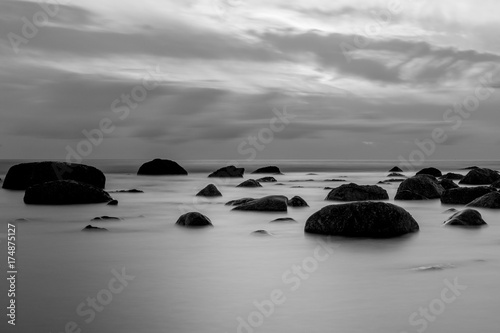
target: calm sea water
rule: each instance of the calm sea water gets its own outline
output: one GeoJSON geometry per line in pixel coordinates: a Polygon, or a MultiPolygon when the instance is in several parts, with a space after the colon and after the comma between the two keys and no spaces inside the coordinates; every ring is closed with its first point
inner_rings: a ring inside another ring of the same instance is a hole
{"type": "MultiPolygon", "coordinates": [[[[278,164],[286,174],[276,177],[282,186],[264,182],[262,189],[235,188],[242,180],[219,181],[207,178],[207,173],[225,164],[220,161],[185,161],[181,163],[191,172],[187,177],[147,177],[134,175],[142,161],[85,161],[107,172],[107,190],[138,188],[143,194],[113,193],[120,205],[28,206],[23,203],[23,192],[0,190],[1,234],[1,268],[6,271],[6,224],[15,221],[18,239],[17,262],[19,271],[17,289],[18,315],[15,329],[6,324],[7,288],[6,280],[2,279],[0,301],[4,312],[0,326],[2,332],[71,332],[74,324],[83,332],[215,332],[472,332],[498,332],[500,320],[497,314],[500,303],[498,281],[500,269],[500,212],[490,210],[480,210],[489,226],[478,230],[442,227],[442,222],[452,214],[443,212],[452,207],[443,205],[437,200],[422,202],[395,202],[410,212],[421,226],[420,233],[396,239],[382,240],[331,238],[304,234],[304,223],[311,214],[331,203],[323,201],[328,192],[324,187],[341,185],[325,179],[340,178],[360,184],[375,184],[386,177],[394,162],[284,161],[260,161],[259,165],[278,164]],[[236,198],[265,196],[270,194],[299,195],[309,203],[310,208],[290,208],[287,214],[273,213],[234,212],[223,203],[236,198]],[[174,226],[177,218],[186,211],[198,211],[210,217],[215,228],[188,230],[174,226]],[[199,200],[193,195],[213,181],[223,193],[223,198],[199,200]],[[86,233],[79,230],[89,224],[107,228],[109,232],[86,233]],[[117,216],[120,221],[90,222],[91,218],[102,215],[117,216]],[[123,270],[129,277],[120,289],[114,276],[123,270]],[[297,223],[270,223],[274,218],[293,217],[297,223]],[[266,229],[271,236],[254,235],[252,231],[266,229]],[[87,302],[97,299],[94,310],[87,302]]],[[[466,174],[458,168],[474,164],[499,169],[499,162],[441,162],[433,163],[442,170],[466,174]]],[[[18,161],[3,161],[0,165],[0,178],[4,177],[8,167],[18,161]]],[[[383,185],[389,193],[392,203],[398,184],[383,185]]],[[[253,177],[247,172],[245,179],[253,177]]]]}

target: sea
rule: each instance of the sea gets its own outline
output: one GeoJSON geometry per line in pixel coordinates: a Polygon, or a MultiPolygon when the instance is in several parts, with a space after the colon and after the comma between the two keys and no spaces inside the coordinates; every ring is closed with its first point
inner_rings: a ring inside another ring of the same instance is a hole
{"type": "MultiPolygon", "coordinates": [[[[285,160],[241,162],[246,171],[243,179],[222,179],[206,178],[209,173],[226,165],[226,161],[177,161],[189,171],[189,176],[137,176],[137,170],[144,160],[87,160],[82,163],[94,166],[106,173],[106,191],[137,189],[145,193],[110,193],[120,203],[116,206],[97,204],[58,206],[24,205],[23,192],[0,189],[0,259],[3,278],[0,283],[1,332],[46,333],[52,332],[127,333],[196,333],[263,332],[276,333],[455,332],[499,332],[500,285],[500,210],[478,209],[489,226],[476,229],[443,226],[443,222],[451,215],[450,208],[463,209],[463,206],[443,205],[439,200],[419,201],[393,201],[399,183],[381,184],[389,193],[389,202],[405,208],[420,225],[420,232],[393,239],[360,239],[304,234],[304,225],[309,216],[325,206],[339,203],[325,200],[330,188],[351,182],[363,185],[373,185],[387,178],[389,171],[398,161],[285,160]],[[310,206],[303,208],[289,208],[287,213],[233,212],[225,203],[231,200],[247,197],[259,198],[267,195],[301,196],[310,206]],[[263,183],[261,188],[236,188],[243,180],[262,176],[250,174],[256,167],[278,165],[284,175],[273,175],[279,183],[263,183]],[[9,297],[7,228],[15,226],[15,257],[16,271],[15,297],[9,297]],[[210,218],[214,227],[187,230],[175,224],[180,215],[191,211],[199,212],[210,218]],[[195,197],[197,192],[211,182],[218,187],[224,196],[210,199],[195,197]],[[15,326],[8,323],[10,299],[15,299],[15,326]],[[107,228],[108,232],[82,232],[83,227],[90,225],[107,228]],[[120,218],[115,220],[90,221],[104,215],[120,218]],[[286,216],[296,221],[270,222],[286,216]]],[[[463,168],[474,165],[500,170],[500,161],[428,161],[425,166],[435,166],[444,172],[467,173],[463,168]]],[[[0,160],[0,178],[4,178],[9,167],[26,160],[0,160]]],[[[402,172],[407,176],[415,175],[416,169],[402,172]]]]}

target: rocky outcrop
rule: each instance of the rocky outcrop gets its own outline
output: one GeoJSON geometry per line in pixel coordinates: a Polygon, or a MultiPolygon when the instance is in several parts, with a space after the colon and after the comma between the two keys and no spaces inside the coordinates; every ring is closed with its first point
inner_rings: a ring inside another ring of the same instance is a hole
{"type": "Polygon", "coordinates": [[[500,180],[500,174],[493,170],[485,168],[477,168],[470,170],[467,174],[460,182],[460,184],[475,185],[489,185],[499,180],[500,180]]]}
{"type": "Polygon", "coordinates": [[[28,188],[25,193],[24,200],[25,204],[57,205],[74,204],[106,203],[112,200],[108,193],[101,189],[90,185],[69,180],[63,180],[61,181],[55,181],[34,185],[28,188]]]}
{"type": "Polygon", "coordinates": [[[73,180],[81,183],[85,183],[100,188],[105,188],[106,177],[101,171],[94,167],[81,164],[68,163],[64,162],[35,162],[31,163],[23,163],[12,166],[8,171],[2,186],[4,189],[19,190],[26,190],[28,187],[46,182],[61,180],[73,180]]]}
{"type": "Polygon", "coordinates": [[[389,203],[375,202],[355,202],[351,203],[338,205],[332,205],[325,207],[308,218],[305,227],[305,232],[310,233],[351,237],[386,238],[400,236],[409,233],[415,232],[419,230],[419,225],[409,213],[402,208],[389,203]]]}
{"type": "Polygon", "coordinates": [[[434,177],[440,177],[442,176],[442,172],[439,170],[433,167],[429,167],[431,168],[425,168],[419,171],[416,175],[430,175],[434,177]]]}
{"type": "Polygon", "coordinates": [[[235,166],[231,165],[217,170],[210,174],[208,177],[225,178],[242,178],[244,174],[245,169],[243,168],[236,168],[235,166]]]}
{"type": "Polygon", "coordinates": [[[288,200],[287,204],[291,207],[309,207],[309,206],[305,200],[299,196],[294,196],[294,197],[288,200]]]}
{"type": "Polygon", "coordinates": [[[268,167],[263,167],[258,169],[251,173],[254,174],[282,174],[280,170],[277,166],[266,166],[268,167]]]}
{"type": "Polygon", "coordinates": [[[484,195],[494,191],[491,187],[482,186],[480,187],[463,187],[452,189],[447,190],[442,193],[441,200],[442,204],[458,204],[465,205],[484,195]]]}
{"type": "Polygon", "coordinates": [[[273,177],[262,177],[264,178],[260,178],[256,180],[261,183],[264,182],[277,182],[277,180],[273,177]]]}
{"type": "Polygon", "coordinates": [[[223,195],[221,193],[214,184],[210,184],[208,185],[197,193],[196,196],[211,197],[219,197],[223,195]]]}
{"type": "Polygon", "coordinates": [[[348,184],[345,184],[331,190],[331,191],[327,196],[325,200],[340,201],[354,201],[377,200],[385,200],[390,199],[386,190],[376,185],[359,185],[352,183],[348,184]]]}
{"type": "Polygon", "coordinates": [[[139,175],[188,175],[188,172],[181,166],[177,162],[169,160],[163,159],[154,159],[154,160],[144,163],[139,169],[137,173],[139,175]]]}
{"type": "Polygon", "coordinates": [[[477,207],[495,209],[500,209],[500,192],[492,192],[478,198],[467,205],[467,206],[472,207],[477,207]]]}
{"type": "Polygon", "coordinates": [[[197,227],[212,226],[212,223],[209,218],[202,214],[197,212],[191,212],[181,215],[176,223],[178,225],[188,227],[197,227]]]}
{"type": "Polygon", "coordinates": [[[425,175],[418,175],[407,179],[400,184],[396,193],[395,200],[421,200],[438,199],[444,191],[444,189],[433,176],[425,175]]]}
{"type": "Polygon", "coordinates": [[[267,196],[262,198],[249,201],[245,203],[236,206],[233,210],[242,211],[251,211],[272,212],[287,212],[287,203],[288,199],[284,196],[267,196]]]}
{"type": "Polygon", "coordinates": [[[249,179],[243,182],[236,186],[239,187],[250,187],[248,188],[262,187],[262,185],[257,181],[253,179],[249,179]]]}
{"type": "Polygon", "coordinates": [[[466,226],[473,227],[482,226],[487,224],[483,219],[481,215],[477,210],[471,209],[467,209],[458,212],[451,216],[448,220],[444,222],[444,225],[451,226],[466,226]]]}

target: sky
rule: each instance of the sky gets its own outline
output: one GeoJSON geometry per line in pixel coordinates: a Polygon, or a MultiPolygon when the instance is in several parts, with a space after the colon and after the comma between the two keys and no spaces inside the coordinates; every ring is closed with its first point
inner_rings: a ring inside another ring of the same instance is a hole
{"type": "Polygon", "coordinates": [[[500,153],[500,39],[499,2],[494,0],[415,0],[411,1],[307,0],[131,0],[39,1],[0,0],[0,158],[64,159],[83,163],[87,159],[112,158],[168,158],[178,160],[211,159],[244,160],[275,159],[322,159],[437,160],[444,159],[475,160],[498,160],[500,153]]]}

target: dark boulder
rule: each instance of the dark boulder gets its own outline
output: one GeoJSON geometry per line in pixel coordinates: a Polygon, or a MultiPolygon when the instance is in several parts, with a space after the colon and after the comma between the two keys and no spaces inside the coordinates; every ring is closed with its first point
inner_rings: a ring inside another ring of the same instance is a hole
{"type": "Polygon", "coordinates": [[[61,181],[57,181],[47,182],[29,187],[25,192],[24,201],[27,204],[59,205],[72,204],[106,203],[112,200],[108,193],[101,189],[90,185],[70,180],[63,180],[61,181]]]}
{"type": "Polygon", "coordinates": [[[106,216],[106,215],[104,216],[96,217],[91,220],[92,221],[107,221],[120,220],[120,218],[116,217],[106,216]]]}
{"type": "Polygon", "coordinates": [[[258,182],[277,182],[277,180],[273,177],[265,177],[257,179],[258,182]]]}
{"type": "Polygon", "coordinates": [[[258,169],[251,173],[254,174],[282,174],[280,170],[277,166],[266,166],[268,167],[263,167],[258,169]]]}
{"type": "Polygon", "coordinates": [[[188,227],[195,227],[212,226],[212,224],[209,218],[202,214],[197,212],[191,212],[181,215],[176,223],[178,225],[188,227]]]}
{"type": "Polygon", "coordinates": [[[463,179],[466,176],[460,175],[462,174],[451,173],[447,173],[441,177],[442,179],[459,180],[463,179]]]}
{"type": "Polygon", "coordinates": [[[46,182],[61,180],[73,180],[81,183],[85,183],[100,188],[105,188],[106,177],[101,171],[94,167],[81,164],[68,163],[64,162],[35,162],[31,163],[23,163],[12,166],[8,171],[2,186],[4,189],[19,190],[26,190],[28,187],[46,182]]]}
{"type": "Polygon", "coordinates": [[[248,187],[253,188],[258,187],[262,187],[262,185],[257,181],[253,179],[249,179],[243,182],[236,186],[239,187],[248,187]]]}
{"type": "Polygon", "coordinates": [[[444,225],[455,226],[482,226],[487,224],[483,219],[481,215],[477,210],[471,209],[467,209],[458,212],[451,216],[448,220],[444,222],[444,225]]]}
{"type": "Polygon", "coordinates": [[[489,185],[495,182],[500,179],[500,174],[493,170],[485,168],[476,168],[478,169],[473,169],[467,173],[467,174],[460,182],[460,184],[475,185],[489,185]]]}
{"type": "Polygon", "coordinates": [[[351,203],[338,205],[332,205],[325,207],[307,219],[304,232],[311,233],[352,237],[386,238],[399,236],[419,230],[419,225],[407,211],[402,208],[392,204],[379,202],[355,202],[351,203]]]}
{"type": "Polygon", "coordinates": [[[293,207],[309,207],[309,206],[305,200],[299,196],[294,196],[294,197],[288,200],[288,206],[293,207]]]}
{"type": "Polygon", "coordinates": [[[137,173],[139,175],[188,175],[188,172],[176,162],[174,161],[163,159],[154,159],[154,160],[144,163],[139,169],[137,173]]]}
{"type": "Polygon", "coordinates": [[[231,165],[217,170],[210,174],[208,177],[227,178],[242,178],[245,170],[244,168],[235,168],[237,167],[231,165]]]}
{"type": "Polygon", "coordinates": [[[426,175],[425,174],[411,177],[402,182],[398,188],[395,198],[395,200],[421,200],[436,199],[440,198],[442,193],[444,189],[433,176],[426,175]]]}
{"type": "Polygon", "coordinates": [[[491,187],[481,186],[479,187],[461,187],[447,190],[443,192],[441,198],[441,202],[445,204],[458,204],[465,205],[484,195],[494,191],[491,187]]]}
{"type": "Polygon", "coordinates": [[[352,183],[349,184],[345,184],[333,189],[327,196],[325,200],[342,201],[354,201],[377,200],[383,200],[390,199],[386,190],[376,185],[359,185],[352,183]]]}
{"type": "Polygon", "coordinates": [[[253,211],[274,212],[287,212],[287,203],[288,199],[284,196],[267,196],[262,198],[253,200],[237,206],[232,210],[243,211],[253,211]]]}
{"type": "Polygon", "coordinates": [[[96,227],[91,225],[87,225],[86,227],[81,230],[84,231],[108,231],[108,229],[104,228],[96,227]]]}
{"type": "Polygon", "coordinates": [[[388,171],[390,172],[402,172],[404,171],[400,168],[396,166],[394,167],[393,168],[388,171]]]}
{"type": "Polygon", "coordinates": [[[439,170],[433,167],[429,167],[431,168],[425,168],[416,173],[416,175],[430,175],[436,177],[440,177],[442,176],[442,172],[439,170]]]}
{"type": "Polygon", "coordinates": [[[449,179],[442,179],[437,183],[440,185],[446,190],[457,188],[459,188],[459,186],[451,180],[449,179]]]}
{"type": "Polygon", "coordinates": [[[221,193],[214,184],[210,184],[208,185],[197,193],[196,196],[211,197],[219,197],[223,195],[221,193]]]}
{"type": "Polygon", "coordinates": [[[500,192],[495,191],[478,198],[467,205],[467,206],[472,207],[479,207],[484,208],[499,209],[500,207],[500,192]]]}

